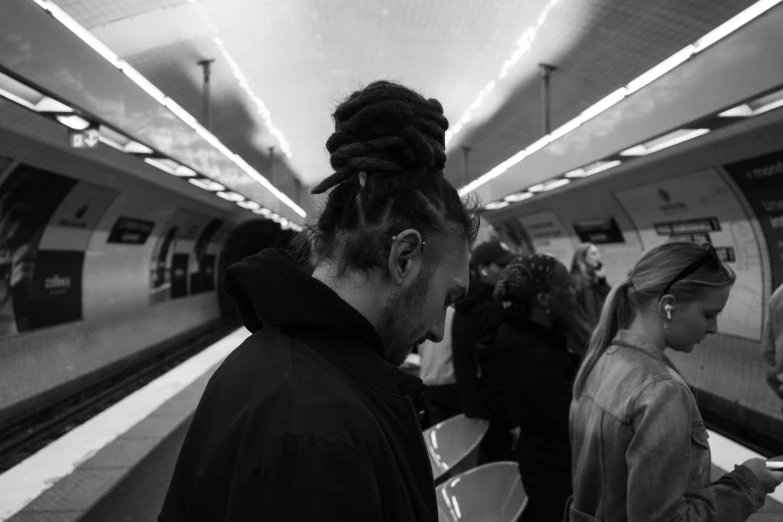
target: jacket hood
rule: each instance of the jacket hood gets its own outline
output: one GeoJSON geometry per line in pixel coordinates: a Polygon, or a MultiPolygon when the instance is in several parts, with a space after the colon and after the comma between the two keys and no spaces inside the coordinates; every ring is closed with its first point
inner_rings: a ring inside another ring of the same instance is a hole
{"type": "Polygon", "coordinates": [[[265,327],[276,327],[301,331],[312,330],[350,336],[371,345],[379,354],[383,353],[380,336],[370,322],[323,283],[305,273],[288,253],[282,250],[268,249],[232,265],[225,273],[225,292],[234,300],[243,323],[248,330],[254,333],[265,327]]]}
{"type": "Polygon", "coordinates": [[[243,323],[248,330],[255,333],[265,327],[275,327],[301,334],[328,334],[337,338],[354,340],[371,347],[379,359],[368,360],[365,350],[356,351],[350,346],[356,343],[343,342],[328,349],[330,357],[341,362],[341,366],[371,386],[378,386],[389,377],[400,393],[410,396],[418,410],[424,409],[429,400],[429,391],[419,378],[406,374],[385,360],[382,342],[374,326],[362,315],[325,284],[304,272],[286,251],[268,249],[232,265],[225,273],[225,291],[235,302],[243,323]]]}

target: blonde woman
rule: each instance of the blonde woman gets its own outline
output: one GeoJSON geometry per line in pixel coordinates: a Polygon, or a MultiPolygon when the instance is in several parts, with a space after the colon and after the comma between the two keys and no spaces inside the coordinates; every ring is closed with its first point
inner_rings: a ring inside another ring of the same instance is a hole
{"type": "Polygon", "coordinates": [[[648,251],[633,268],[627,280],[614,287],[607,299],[585,360],[576,378],[570,416],[572,458],[573,500],[569,512],[571,522],[626,520],[630,522],[669,521],[743,521],[764,504],[765,493],[772,492],[783,479],[783,473],[769,471],[763,459],[750,459],[713,483],[710,479],[711,458],[707,432],[691,389],[664,354],[665,349],[688,353],[709,334],[717,332],[717,317],[726,304],[736,275],[720,261],[713,246],[671,241],[648,251]]]}

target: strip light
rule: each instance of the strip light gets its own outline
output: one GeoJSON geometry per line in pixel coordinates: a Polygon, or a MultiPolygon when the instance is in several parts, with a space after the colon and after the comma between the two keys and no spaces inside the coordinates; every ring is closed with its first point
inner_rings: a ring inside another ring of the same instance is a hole
{"type": "Polygon", "coordinates": [[[244,196],[234,192],[230,192],[218,191],[216,195],[227,201],[233,202],[237,202],[245,200],[244,196]]]}
{"type": "MultiPolygon", "coordinates": [[[[248,164],[245,160],[231,151],[216,137],[204,127],[200,125],[196,119],[156,87],[130,65],[122,59],[60,8],[52,0],[32,0],[45,10],[104,58],[121,71],[132,81],[169,110],[216,148],[254,180],[258,182],[271,192],[282,202],[303,218],[307,216],[304,210],[248,164]]],[[[271,125],[271,117],[262,102],[252,93],[251,96],[259,107],[259,112],[264,118],[272,133],[277,137],[281,144],[281,148],[290,158],[290,147],[281,132],[271,125]]],[[[222,41],[215,40],[236,74],[241,73],[222,45],[222,41]]],[[[243,88],[249,89],[249,85],[245,79],[243,88]]]]}
{"type": "Polygon", "coordinates": [[[59,122],[68,127],[74,130],[80,131],[86,129],[90,126],[90,122],[78,116],[74,115],[59,115],[55,117],[59,122]]]}
{"type": "Polygon", "coordinates": [[[497,202],[494,202],[490,203],[485,206],[485,209],[490,210],[495,210],[509,206],[510,203],[506,201],[501,201],[497,202]]]}
{"type": "Polygon", "coordinates": [[[516,43],[516,48],[509,58],[504,62],[496,79],[491,80],[480,92],[468,108],[457,121],[446,133],[445,138],[446,145],[448,145],[452,138],[461,131],[472,120],[474,116],[480,109],[486,98],[497,86],[497,82],[506,78],[513,67],[518,63],[522,56],[532,48],[532,44],[537,37],[550,12],[560,0],[550,0],[548,4],[544,7],[539,15],[535,25],[527,28],[518,39],[516,43]]]}
{"type": "MultiPolygon", "coordinates": [[[[688,60],[695,54],[702,52],[777,5],[783,0],[760,0],[702,37],[694,43],[687,46],[608,96],[584,111],[574,119],[537,141],[534,145],[543,143],[545,145],[570,133],[583,123],[607,110],[635,92],[651,83],[688,60]]],[[[488,172],[460,189],[459,194],[463,196],[502,174],[533,152],[528,152],[532,145],[496,166],[488,172]]],[[[553,0],[546,8],[550,8],[558,0],[553,0]]],[[[447,143],[450,136],[447,131],[447,143]]],[[[461,117],[457,125],[463,121],[461,117]]],[[[539,150],[543,145],[534,149],[539,150]]]]}
{"type": "Polygon", "coordinates": [[[524,192],[520,193],[512,194],[505,197],[504,200],[511,203],[519,202],[530,198],[534,196],[534,194],[530,192],[524,192]]]}
{"type": "Polygon", "coordinates": [[[272,123],[271,113],[264,103],[254,92],[251,87],[249,82],[241,71],[238,65],[229,54],[224,45],[222,39],[215,37],[214,40],[226,60],[229,64],[234,75],[238,81],[240,86],[253,101],[256,105],[259,113],[270,132],[277,140],[280,145],[282,151],[290,160],[291,156],[291,146],[281,131],[272,123]]]}
{"type": "Polygon", "coordinates": [[[530,187],[526,190],[533,193],[550,191],[570,183],[570,179],[561,179],[563,178],[546,181],[530,187]]]}
{"type": "Polygon", "coordinates": [[[206,179],[190,178],[192,179],[187,180],[192,184],[198,187],[211,192],[216,192],[226,190],[224,186],[214,181],[206,179]]]}
{"type": "Polygon", "coordinates": [[[706,134],[711,131],[708,129],[701,128],[699,129],[681,129],[657,139],[630,148],[620,153],[621,156],[644,156],[684,142],[706,134]]]}

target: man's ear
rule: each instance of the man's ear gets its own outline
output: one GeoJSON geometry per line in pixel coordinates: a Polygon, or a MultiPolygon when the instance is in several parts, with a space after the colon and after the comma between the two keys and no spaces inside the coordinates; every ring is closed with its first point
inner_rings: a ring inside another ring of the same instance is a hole
{"type": "Polygon", "coordinates": [[[396,284],[400,284],[414,272],[416,272],[423,262],[423,250],[424,242],[419,232],[414,229],[408,229],[401,232],[392,238],[392,244],[389,255],[388,263],[388,267],[392,280],[396,284]]]}

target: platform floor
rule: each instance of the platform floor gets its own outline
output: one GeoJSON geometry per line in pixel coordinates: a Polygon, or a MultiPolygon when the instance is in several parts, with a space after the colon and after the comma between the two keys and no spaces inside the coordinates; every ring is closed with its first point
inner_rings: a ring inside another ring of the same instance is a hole
{"type": "MultiPolygon", "coordinates": [[[[194,411],[209,379],[223,358],[246,337],[246,333],[237,331],[163,377],[114,406],[89,423],[80,435],[77,428],[58,441],[59,448],[48,447],[37,454],[37,463],[33,462],[0,476],[4,488],[0,488],[0,521],[19,522],[149,522],[157,520],[178,455],[194,411]],[[105,436],[110,424],[112,428],[134,414],[142,420],[114,433],[110,443],[100,447],[91,447],[93,439],[105,436]],[[70,470],[55,477],[51,469],[58,468],[70,470]],[[10,517],[4,515],[12,502],[20,507],[9,511],[10,517]],[[74,460],[64,461],[69,453],[74,460]],[[161,394],[168,394],[166,399],[161,399],[161,394]]],[[[716,434],[710,434],[713,457],[713,478],[716,479],[734,464],[754,456],[750,451],[716,434]]],[[[783,504],[768,496],[765,506],[748,520],[754,522],[783,522],[783,504]]],[[[781,501],[781,486],[775,496],[781,501]]]]}

